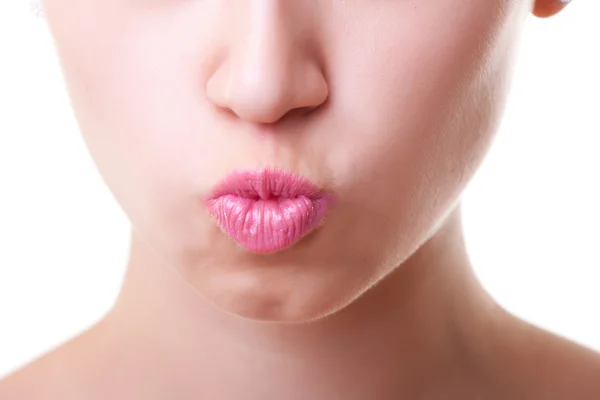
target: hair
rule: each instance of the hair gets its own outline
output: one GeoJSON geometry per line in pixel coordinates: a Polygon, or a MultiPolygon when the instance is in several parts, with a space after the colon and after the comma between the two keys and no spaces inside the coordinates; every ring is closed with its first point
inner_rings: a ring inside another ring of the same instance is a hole
{"type": "Polygon", "coordinates": [[[42,0],[29,0],[29,5],[30,11],[34,17],[39,18],[44,18],[44,9],[43,5],[42,0]]]}

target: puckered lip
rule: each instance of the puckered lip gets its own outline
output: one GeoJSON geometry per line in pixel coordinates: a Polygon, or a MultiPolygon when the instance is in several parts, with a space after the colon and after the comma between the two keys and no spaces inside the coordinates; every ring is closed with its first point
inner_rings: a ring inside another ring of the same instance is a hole
{"type": "Polygon", "coordinates": [[[306,178],[288,171],[272,168],[266,168],[262,169],[254,170],[249,169],[237,170],[227,176],[215,185],[208,199],[210,201],[226,195],[233,195],[245,198],[260,200],[265,200],[288,199],[301,197],[305,197],[313,200],[326,198],[331,199],[334,197],[332,192],[321,188],[319,185],[306,178]]]}
{"type": "Polygon", "coordinates": [[[322,188],[308,179],[284,170],[272,169],[263,169],[259,170],[236,170],[216,184],[206,202],[207,210],[224,233],[248,251],[262,254],[278,252],[289,248],[320,226],[335,199],[333,193],[322,188]]]}

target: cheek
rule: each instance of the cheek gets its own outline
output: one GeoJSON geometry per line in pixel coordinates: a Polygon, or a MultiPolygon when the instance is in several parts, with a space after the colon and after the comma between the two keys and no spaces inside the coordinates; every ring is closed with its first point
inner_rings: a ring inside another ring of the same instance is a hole
{"type": "MultiPolygon", "coordinates": [[[[406,196],[407,186],[421,186],[440,187],[443,193],[462,183],[480,161],[494,135],[507,90],[508,57],[514,38],[504,36],[504,22],[494,16],[499,12],[487,2],[471,2],[474,9],[461,13],[456,11],[452,18],[428,23],[413,16],[405,21],[389,21],[389,26],[385,27],[385,19],[379,19],[376,28],[363,27],[356,29],[370,39],[371,46],[362,46],[363,51],[359,55],[355,50],[366,38],[349,35],[345,46],[340,46],[333,58],[337,73],[332,77],[339,100],[338,121],[343,126],[337,139],[344,147],[334,147],[331,156],[332,163],[339,163],[347,173],[346,180],[355,177],[383,197],[406,196]],[[391,183],[397,192],[390,192],[391,183]],[[379,35],[383,31],[388,33],[386,37],[379,35]]],[[[433,13],[422,13],[430,18],[433,13]]]]}
{"type": "MultiPolygon", "coordinates": [[[[338,146],[331,146],[329,161],[341,182],[352,182],[345,196],[356,203],[349,205],[348,215],[366,215],[360,221],[353,217],[352,222],[361,227],[372,227],[365,243],[372,243],[372,249],[387,248],[382,253],[390,254],[390,265],[396,263],[424,238],[427,233],[456,201],[482,161],[495,135],[506,97],[511,51],[515,40],[510,35],[517,27],[503,28],[503,21],[481,18],[476,13],[463,15],[460,26],[468,26],[468,30],[456,29],[455,21],[446,27],[442,24],[426,33],[421,28],[397,34],[395,41],[375,41],[359,56],[353,50],[338,50],[334,58],[339,73],[332,77],[338,94],[338,108],[334,110],[338,146]]],[[[348,36],[348,42],[365,40],[348,36]]],[[[488,4],[485,9],[488,13],[493,9],[488,4]]]]}

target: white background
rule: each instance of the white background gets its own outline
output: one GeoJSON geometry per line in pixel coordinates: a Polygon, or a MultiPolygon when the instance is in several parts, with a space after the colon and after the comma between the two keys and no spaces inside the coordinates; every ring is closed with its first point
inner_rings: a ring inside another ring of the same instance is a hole
{"type": "MultiPolygon", "coordinates": [[[[499,136],[485,163],[464,195],[466,234],[470,253],[480,279],[493,296],[510,311],[540,326],[600,351],[600,100],[600,1],[575,0],[560,16],[545,20],[529,17],[523,37],[512,92],[499,136]]],[[[115,300],[124,271],[129,241],[127,219],[101,180],[85,148],[72,115],[49,34],[42,20],[33,19],[24,0],[0,0],[0,376],[6,374],[80,332],[98,319],[115,300]]]]}

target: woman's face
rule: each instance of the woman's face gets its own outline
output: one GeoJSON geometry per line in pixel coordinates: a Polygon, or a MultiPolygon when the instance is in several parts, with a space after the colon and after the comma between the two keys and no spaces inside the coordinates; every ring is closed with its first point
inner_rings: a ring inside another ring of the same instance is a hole
{"type": "Polygon", "coordinates": [[[429,236],[447,214],[481,162],[493,138],[503,108],[516,34],[530,9],[529,0],[251,0],[168,1],[164,0],[46,0],[44,5],[49,25],[55,39],[75,114],[88,147],[102,175],[141,238],[182,275],[208,300],[228,312],[258,320],[307,321],[341,309],[404,261],[429,236]],[[334,194],[336,199],[320,226],[286,250],[261,255],[238,244],[222,231],[204,206],[216,184],[234,170],[279,168],[306,177],[334,194]]]}

